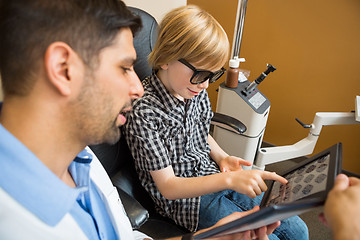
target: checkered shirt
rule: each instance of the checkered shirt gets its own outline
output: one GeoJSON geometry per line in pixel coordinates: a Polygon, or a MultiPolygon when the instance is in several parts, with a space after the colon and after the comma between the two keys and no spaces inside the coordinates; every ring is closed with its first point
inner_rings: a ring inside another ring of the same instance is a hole
{"type": "Polygon", "coordinates": [[[151,196],[154,201],[159,213],[174,220],[178,224],[192,231],[197,229],[199,215],[200,197],[172,200],[168,200],[162,196],[151,177],[150,172],[162,169],[171,165],[176,177],[195,177],[209,175],[219,172],[218,168],[215,162],[209,159],[210,148],[207,141],[211,118],[213,114],[208,96],[206,90],[202,90],[197,96],[184,102],[171,95],[160,80],[154,74],[143,81],[145,92],[143,97],[135,101],[132,112],[129,115],[125,130],[126,139],[135,161],[135,164],[141,183],[151,196]]]}

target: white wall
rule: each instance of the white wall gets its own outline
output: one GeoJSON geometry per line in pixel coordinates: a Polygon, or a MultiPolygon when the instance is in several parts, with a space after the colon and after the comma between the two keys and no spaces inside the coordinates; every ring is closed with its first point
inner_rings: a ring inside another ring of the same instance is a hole
{"type": "Polygon", "coordinates": [[[172,9],[177,7],[184,6],[187,4],[187,0],[122,0],[124,1],[126,5],[139,8],[146,11],[152,15],[157,21],[158,22],[160,22],[163,16],[172,9]]]}

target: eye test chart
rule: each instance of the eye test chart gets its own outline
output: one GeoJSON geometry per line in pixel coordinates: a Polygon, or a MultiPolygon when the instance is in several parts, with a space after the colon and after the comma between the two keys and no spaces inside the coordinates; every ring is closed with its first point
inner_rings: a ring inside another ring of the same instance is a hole
{"type": "Polygon", "coordinates": [[[311,162],[296,170],[284,176],[289,182],[285,185],[278,182],[274,182],[272,190],[267,202],[265,205],[269,206],[281,203],[292,202],[303,198],[308,196],[325,190],[326,188],[328,172],[329,168],[330,154],[328,154],[318,159],[315,161],[311,162]]]}

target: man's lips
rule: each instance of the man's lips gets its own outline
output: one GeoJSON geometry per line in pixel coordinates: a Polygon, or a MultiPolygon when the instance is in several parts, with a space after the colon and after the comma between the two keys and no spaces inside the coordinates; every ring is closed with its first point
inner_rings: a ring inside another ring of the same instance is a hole
{"type": "Polygon", "coordinates": [[[130,106],[126,107],[121,110],[121,113],[124,113],[129,111],[133,108],[130,106]]]}
{"type": "Polygon", "coordinates": [[[125,107],[125,108],[121,110],[118,116],[118,118],[120,122],[121,125],[124,125],[126,122],[126,118],[125,116],[126,112],[130,111],[132,108],[130,105],[129,107],[125,107]]]}
{"type": "Polygon", "coordinates": [[[124,125],[126,122],[126,117],[121,113],[119,113],[118,118],[120,122],[120,125],[124,125]]]}

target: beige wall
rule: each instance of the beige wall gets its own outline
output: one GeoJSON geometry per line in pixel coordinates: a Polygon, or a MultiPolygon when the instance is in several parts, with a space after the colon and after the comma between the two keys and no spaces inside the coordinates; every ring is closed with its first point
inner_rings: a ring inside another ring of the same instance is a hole
{"type": "MultiPolygon", "coordinates": [[[[248,1],[240,56],[246,58],[246,62],[241,66],[251,71],[250,80],[253,81],[266,67],[266,63],[270,63],[277,67],[277,71],[271,74],[258,88],[268,97],[272,104],[264,140],[277,145],[285,145],[292,144],[306,136],[309,130],[304,129],[295,121],[296,117],[307,123],[312,123],[315,112],[345,112],[354,110],[355,104],[355,96],[360,94],[360,78],[358,72],[360,61],[360,1],[310,0],[299,1],[265,0],[248,1]]],[[[324,126],[314,152],[318,152],[337,142],[343,142],[343,168],[360,174],[360,151],[356,148],[360,147],[360,124],[343,126],[324,126]]],[[[221,4],[216,0],[188,0],[188,4],[196,4],[207,10],[222,24],[232,43],[237,4],[237,0],[228,0],[221,4]]],[[[216,107],[216,90],[218,83],[209,88],[209,93],[212,105],[216,107]]]]}

